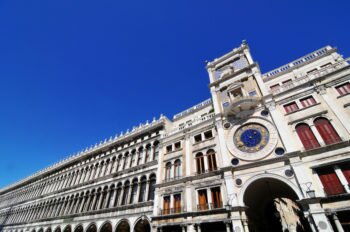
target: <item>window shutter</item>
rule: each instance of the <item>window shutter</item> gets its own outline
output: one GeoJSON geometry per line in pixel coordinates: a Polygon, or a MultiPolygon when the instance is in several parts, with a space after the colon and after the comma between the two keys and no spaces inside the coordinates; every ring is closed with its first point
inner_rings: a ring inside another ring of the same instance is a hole
{"type": "Polygon", "coordinates": [[[301,124],[296,127],[296,129],[297,133],[305,149],[307,150],[319,147],[320,146],[316,138],[308,125],[304,124],[301,124]]]}
{"type": "Polygon", "coordinates": [[[338,142],[342,141],[341,140],[339,136],[333,127],[327,119],[323,118],[318,118],[320,119],[316,119],[314,123],[321,136],[327,145],[332,144],[338,142]]]}
{"type": "Polygon", "coordinates": [[[333,169],[331,167],[329,168],[324,168],[318,171],[319,177],[321,181],[327,195],[333,195],[337,194],[344,193],[344,189],[341,183],[333,169]]]}

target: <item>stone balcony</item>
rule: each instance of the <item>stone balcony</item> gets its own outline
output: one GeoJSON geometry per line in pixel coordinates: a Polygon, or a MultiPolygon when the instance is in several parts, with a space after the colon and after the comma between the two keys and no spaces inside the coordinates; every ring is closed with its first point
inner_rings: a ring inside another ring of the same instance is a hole
{"type": "Polygon", "coordinates": [[[283,85],[278,88],[272,89],[271,88],[270,93],[274,94],[278,94],[293,88],[301,85],[310,81],[321,77],[336,71],[344,67],[349,66],[350,62],[350,57],[346,59],[341,61],[323,68],[309,74],[307,74],[292,81],[287,84],[283,85]]]}

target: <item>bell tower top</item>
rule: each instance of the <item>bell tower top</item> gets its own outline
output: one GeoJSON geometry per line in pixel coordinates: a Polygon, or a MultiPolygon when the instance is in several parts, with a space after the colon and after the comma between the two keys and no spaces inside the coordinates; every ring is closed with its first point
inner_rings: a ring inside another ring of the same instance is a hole
{"type": "Polygon", "coordinates": [[[242,41],[241,45],[228,53],[207,63],[206,67],[209,74],[210,84],[209,86],[211,90],[214,106],[216,114],[221,114],[224,116],[242,117],[247,114],[247,111],[253,110],[256,106],[260,104],[262,96],[268,95],[268,93],[262,79],[261,73],[257,63],[254,62],[252,56],[251,56],[249,47],[246,41],[242,41]]]}

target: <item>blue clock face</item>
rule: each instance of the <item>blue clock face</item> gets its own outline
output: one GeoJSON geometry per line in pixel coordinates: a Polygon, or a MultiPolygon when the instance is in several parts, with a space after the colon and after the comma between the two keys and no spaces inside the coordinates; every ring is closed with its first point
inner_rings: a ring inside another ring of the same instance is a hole
{"type": "Polygon", "coordinates": [[[259,124],[253,123],[252,124],[248,124],[243,126],[236,131],[233,139],[236,146],[240,151],[251,153],[259,151],[265,147],[269,140],[269,134],[267,129],[263,126],[259,124]]]}

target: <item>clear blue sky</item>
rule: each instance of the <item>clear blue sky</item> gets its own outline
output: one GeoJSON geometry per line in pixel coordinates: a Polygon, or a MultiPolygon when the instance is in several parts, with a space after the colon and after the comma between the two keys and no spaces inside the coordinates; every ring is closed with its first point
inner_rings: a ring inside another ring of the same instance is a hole
{"type": "Polygon", "coordinates": [[[178,0],[174,1],[152,0],[117,1],[113,0],[94,1],[86,0],[35,1],[1,0],[0,5],[0,155],[1,160],[0,177],[0,187],[7,185],[107,137],[164,113],[169,117],[209,97],[208,82],[204,61],[213,59],[229,51],[246,39],[250,46],[254,59],[258,61],[263,72],[267,71],[328,44],[335,46],[346,56],[350,56],[349,1],[299,0],[290,1],[282,0],[247,1],[227,0],[178,0]]]}

